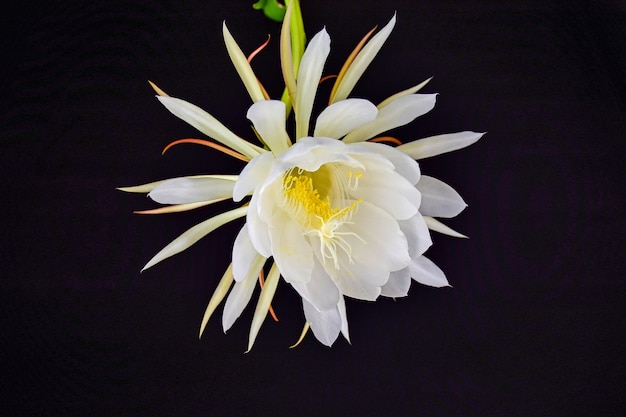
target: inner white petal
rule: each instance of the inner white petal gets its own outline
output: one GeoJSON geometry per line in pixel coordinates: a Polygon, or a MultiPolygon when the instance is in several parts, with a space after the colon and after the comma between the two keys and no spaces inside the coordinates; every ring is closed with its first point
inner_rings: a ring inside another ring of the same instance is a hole
{"type": "Polygon", "coordinates": [[[350,132],[375,119],[378,112],[378,110],[374,104],[364,99],[347,99],[335,103],[325,108],[320,114],[317,119],[314,134],[314,136],[339,139],[350,132]]]}
{"type": "Polygon", "coordinates": [[[429,259],[424,256],[421,256],[413,259],[409,267],[412,278],[416,281],[422,284],[435,287],[441,287],[450,286],[444,272],[435,264],[429,259]]]}
{"type": "Polygon", "coordinates": [[[403,232],[407,239],[409,254],[412,258],[422,255],[432,244],[432,241],[426,222],[421,214],[418,214],[407,220],[400,220],[398,221],[401,231],[403,232]]]}
{"type": "Polygon", "coordinates": [[[331,346],[337,338],[342,328],[342,317],[336,304],[332,309],[319,311],[305,299],[302,299],[303,309],[305,315],[306,321],[310,323],[311,329],[318,340],[326,346],[331,346]]]}
{"type": "Polygon", "coordinates": [[[233,189],[233,200],[237,202],[241,201],[244,197],[257,187],[261,185],[269,173],[275,156],[270,152],[264,152],[251,160],[243,169],[233,189]]]}
{"type": "Polygon", "coordinates": [[[403,297],[407,295],[410,287],[411,281],[411,276],[408,267],[402,269],[398,271],[394,271],[390,273],[389,279],[386,284],[381,287],[381,295],[388,297],[403,297]]]}
{"type": "Polygon", "coordinates": [[[240,281],[245,278],[255,257],[259,254],[254,248],[250,239],[248,231],[248,225],[246,223],[240,230],[234,242],[232,254],[232,270],[235,281],[240,281]]]}
{"type": "Polygon", "coordinates": [[[304,235],[302,227],[298,224],[283,210],[277,210],[272,219],[271,226],[273,229],[271,243],[274,259],[282,275],[287,282],[309,282],[314,265],[313,253],[310,244],[304,235]]]}
{"type": "Polygon", "coordinates": [[[418,189],[422,195],[422,202],[419,209],[420,213],[428,216],[449,218],[457,215],[467,207],[467,205],[458,193],[449,185],[433,177],[422,175],[417,185],[418,189]]]}
{"type": "Polygon", "coordinates": [[[385,210],[397,219],[407,219],[414,216],[418,211],[420,204],[420,193],[412,184],[403,177],[393,171],[385,170],[366,170],[360,178],[357,187],[350,191],[351,195],[358,199],[362,199],[370,202],[385,210]]]}
{"type": "Polygon", "coordinates": [[[253,123],[254,127],[263,140],[276,156],[288,148],[291,144],[289,137],[285,129],[285,119],[286,115],[285,104],[279,100],[264,100],[255,103],[250,107],[247,113],[247,118],[253,123]]]}
{"type": "Polygon", "coordinates": [[[311,278],[308,283],[296,282],[291,282],[292,287],[305,299],[313,305],[319,311],[331,309],[339,302],[340,295],[339,291],[320,263],[316,258],[314,267],[311,274],[311,278]]]}
{"type": "Polygon", "coordinates": [[[352,233],[345,235],[345,239],[352,249],[352,257],[355,263],[360,263],[371,269],[394,271],[406,267],[409,263],[408,244],[405,236],[401,231],[397,221],[385,211],[366,201],[362,201],[357,207],[351,221],[343,226],[340,231],[352,233]]]}

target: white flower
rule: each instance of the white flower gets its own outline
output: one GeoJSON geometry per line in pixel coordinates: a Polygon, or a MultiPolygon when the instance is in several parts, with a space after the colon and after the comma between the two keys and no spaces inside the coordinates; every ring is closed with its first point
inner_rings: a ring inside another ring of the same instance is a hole
{"type": "Polygon", "coordinates": [[[229,148],[228,152],[248,162],[239,176],[215,175],[180,178],[122,189],[126,191],[147,192],[157,202],[175,205],[155,210],[165,212],[186,210],[230,198],[237,202],[250,198],[248,204],[211,218],[187,231],[149,261],[145,269],[181,251],[226,222],[245,216],[246,222],[235,239],[231,264],[211,299],[201,326],[201,333],[209,318],[235,281],[225,304],[222,321],[227,331],[247,305],[265,264],[271,257],[273,263],[258,301],[251,328],[248,349],[252,346],[269,307],[280,276],[301,295],[306,321],[319,341],[330,347],[340,332],[349,340],[344,296],[374,302],[379,296],[400,297],[407,295],[412,278],[422,284],[438,287],[447,286],[448,282],[443,272],[423,255],[432,243],[428,229],[459,237],[463,236],[439,222],[435,217],[454,217],[467,206],[455,190],[441,181],[421,174],[416,160],[462,148],[478,140],[482,134],[469,132],[435,136],[394,147],[369,141],[382,133],[410,122],[434,108],[436,94],[416,94],[428,81],[392,96],[377,106],[364,99],[348,98],[350,92],[391,32],[396,16],[364,46],[357,48],[340,73],[331,94],[330,103],[312,123],[311,114],[317,89],[330,48],[330,38],[324,29],[314,36],[305,51],[296,78],[285,53],[287,38],[283,27],[283,72],[294,109],[296,127],[293,141],[285,129],[287,111],[283,101],[268,100],[243,54],[224,25],[224,35],[229,54],[254,103],[246,114],[267,149],[252,144],[237,136],[209,114],[185,101],[169,97],[159,89],[159,100],[174,114],[229,148]]]}

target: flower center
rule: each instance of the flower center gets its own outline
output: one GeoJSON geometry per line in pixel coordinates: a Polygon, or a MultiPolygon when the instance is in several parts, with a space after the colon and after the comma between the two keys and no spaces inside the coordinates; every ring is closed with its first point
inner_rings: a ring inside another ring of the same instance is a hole
{"type": "Polygon", "coordinates": [[[345,224],[351,224],[351,218],[361,200],[350,199],[347,190],[356,190],[361,173],[350,171],[342,175],[341,170],[333,165],[328,164],[313,172],[303,170],[299,168],[292,168],[283,175],[282,183],[287,209],[294,218],[306,229],[305,235],[319,238],[322,260],[325,264],[327,259],[331,259],[336,269],[339,269],[339,255],[344,254],[348,257],[349,263],[353,262],[351,256],[352,248],[344,236],[352,236],[364,242],[359,236],[352,232],[340,231],[341,227],[345,224]]]}

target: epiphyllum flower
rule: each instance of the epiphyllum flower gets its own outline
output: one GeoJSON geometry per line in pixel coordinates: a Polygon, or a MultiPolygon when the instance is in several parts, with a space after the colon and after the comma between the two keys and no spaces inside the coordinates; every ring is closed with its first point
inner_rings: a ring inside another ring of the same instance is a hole
{"type": "Polygon", "coordinates": [[[173,241],[148,262],[145,269],[185,249],[216,228],[235,219],[246,216],[246,222],[235,239],[231,263],[210,301],[201,326],[201,334],[209,318],[235,281],[225,304],[222,323],[226,332],[249,302],[257,280],[269,258],[274,261],[260,294],[251,328],[248,349],[252,346],[268,310],[280,276],[301,295],[306,321],[319,341],[330,346],[341,332],[349,339],[344,297],[375,301],[379,296],[398,297],[407,295],[412,278],[422,284],[438,287],[447,286],[448,282],[443,272],[422,254],[432,244],[429,229],[459,237],[463,236],[439,222],[435,217],[454,217],[467,205],[450,186],[434,178],[422,175],[415,160],[462,148],[476,142],[482,134],[469,132],[441,135],[415,141],[395,147],[376,142],[398,140],[377,135],[408,123],[434,108],[436,94],[416,94],[428,81],[392,96],[377,106],[364,99],[348,98],[352,89],[393,29],[395,17],[368,43],[369,33],[348,59],[335,82],[329,104],[311,124],[311,110],[326,59],[330,51],[330,38],[324,29],[315,35],[304,52],[296,77],[291,57],[288,10],[281,38],[281,57],[289,104],[293,104],[296,126],[295,136],[291,139],[284,126],[288,112],[283,101],[269,100],[244,56],[224,24],[224,35],[229,54],[254,103],[246,113],[265,149],[240,138],[207,113],[188,102],[170,97],[157,88],[159,99],[171,112],[227,147],[209,144],[248,162],[239,176],[215,175],[180,178],[123,189],[127,191],[147,192],[156,202],[175,205],[148,212],[180,211],[232,198],[237,203],[250,196],[249,203],[200,223],[173,241]]]}

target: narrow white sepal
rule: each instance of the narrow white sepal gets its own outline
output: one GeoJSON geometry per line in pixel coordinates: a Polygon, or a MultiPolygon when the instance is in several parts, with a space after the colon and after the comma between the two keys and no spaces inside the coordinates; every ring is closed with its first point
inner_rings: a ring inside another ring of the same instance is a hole
{"type": "Polygon", "coordinates": [[[296,97],[294,105],[296,124],[296,141],[308,135],[310,118],[314,100],[325,62],[330,51],[330,37],[324,28],[311,39],[302,57],[296,80],[296,97]]]}
{"type": "Polygon", "coordinates": [[[142,268],[142,272],[165,259],[183,251],[195,243],[200,239],[219,227],[231,221],[246,215],[248,207],[245,206],[222,213],[196,225],[186,231],[170,243],[160,251],[142,268]]]}
{"type": "Polygon", "coordinates": [[[372,121],[346,135],[344,139],[344,143],[350,143],[364,141],[374,137],[380,133],[408,124],[418,117],[428,112],[434,108],[437,94],[412,94],[399,97],[380,109],[376,118],[372,121]]]}
{"type": "Polygon", "coordinates": [[[267,258],[257,255],[249,266],[247,273],[244,279],[235,283],[226,301],[222,317],[222,325],[225,333],[230,328],[241,314],[249,302],[257,281],[257,277],[267,258]]]}
{"type": "Polygon", "coordinates": [[[247,59],[234,39],[228,29],[225,22],[223,22],[223,35],[228,54],[238,74],[243,82],[246,89],[254,102],[260,101],[265,99],[257,78],[254,73],[247,59]]]}
{"type": "Polygon", "coordinates": [[[280,276],[280,272],[274,263],[268,275],[259,297],[252,321],[249,337],[248,348],[246,353],[250,351],[266,316],[278,284],[280,276]]]}
{"type": "Polygon", "coordinates": [[[417,85],[410,88],[397,93],[387,98],[377,105],[377,108],[381,108],[398,98],[405,95],[414,94],[421,90],[423,87],[431,81],[433,77],[431,77],[417,85]]]}
{"type": "Polygon", "coordinates": [[[231,286],[233,281],[232,265],[231,263],[223,275],[218,285],[209,301],[202,320],[199,333],[199,337],[201,337],[208,322],[210,318],[218,306],[224,298],[231,286]]]}
{"type": "Polygon", "coordinates": [[[396,13],[387,24],[373,37],[366,44],[357,55],[345,73],[333,97],[333,103],[347,98],[364,72],[371,63],[391,33],[396,23],[396,13]]]}
{"type": "MultiPolygon", "coordinates": [[[[161,184],[167,181],[169,181],[172,179],[168,179],[164,180],[161,180],[139,185],[134,186],[120,187],[115,188],[121,191],[133,193],[148,193],[161,184]]],[[[200,175],[196,176],[179,177],[182,178],[212,178],[229,180],[234,181],[238,180],[238,175],[200,175]]]]}
{"type": "Polygon", "coordinates": [[[234,242],[232,254],[232,264],[233,274],[235,281],[243,281],[249,272],[250,267],[258,253],[254,248],[249,236],[247,222],[240,230],[234,242]]]}
{"type": "Polygon", "coordinates": [[[462,234],[456,231],[434,218],[430,216],[422,216],[425,222],[429,229],[440,233],[454,237],[461,238],[468,238],[468,236],[462,234]]]}
{"type": "Polygon", "coordinates": [[[157,96],[158,100],[173,114],[208,136],[244,155],[251,159],[260,153],[262,149],[248,142],[236,135],[214,117],[207,112],[197,106],[186,101],[177,98],[161,96],[157,96]]]}
{"type": "Polygon", "coordinates": [[[153,189],[148,195],[152,200],[162,204],[180,204],[193,203],[228,198],[232,197],[235,181],[218,178],[202,177],[181,177],[164,181],[153,189]]]}
{"type": "Polygon", "coordinates": [[[148,193],[151,191],[157,186],[168,180],[160,180],[162,181],[157,181],[139,185],[134,186],[120,187],[115,188],[121,191],[133,193],[148,193]]]}
{"type": "Polygon", "coordinates": [[[428,137],[400,145],[396,149],[400,150],[415,159],[422,159],[453,151],[467,147],[478,141],[485,133],[481,133],[470,131],[464,131],[456,133],[445,134],[428,137]]]}
{"type": "Polygon", "coordinates": [[[421,257],[414,258],[409,266],[412,278],[416,281],[424,285],[435,287],[443,287],[450,286],[446,277],[443,271],[429,259],[424,256],[419,256],[421,257]]]}

